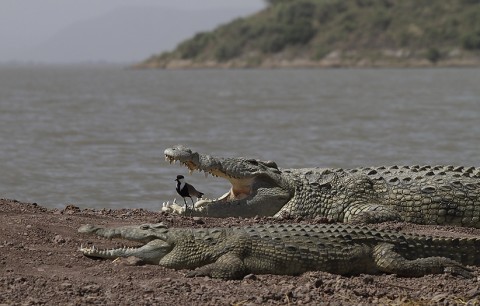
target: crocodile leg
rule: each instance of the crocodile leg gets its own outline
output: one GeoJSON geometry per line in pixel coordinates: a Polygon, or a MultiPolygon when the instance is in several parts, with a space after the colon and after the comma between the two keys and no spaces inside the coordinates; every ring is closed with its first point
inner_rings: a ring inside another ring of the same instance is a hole
{"type": "Polygon", "coordinates": [[[471,270],[454,260],[443,257],[428,257],[411,260],[406,259],[400,254],[394,250],[394,245],[387,243],[381,243],[374,247],[373,256],[374,261],[379,271],[383,272],[396,274],[400,276],[413,277],[419,277],[428,274],[435,274],[448,273],[461,276],[467,278],[472,278],[473,276],[471,270]]]}
{"type": "Polygon", "coordinates": [[[246,275],[246,269],[244,264],[242,260],[237,256],[231,253],[227,253],[219,258],[216,262],[209,264],[205,265],[187,273],[187,277],[205,276],[209,276],[213,278],[230,279],[240,279],[246,275]]]}
{"type": "Polygon", "coordinates": [[[383,205],[378,204],[358,203],[349,205],[345,212],[343,221],[351,223],[365,223],[370,224],[383,222],[390,221],[403,221],[399,213],[390,207],[383,205]]]}

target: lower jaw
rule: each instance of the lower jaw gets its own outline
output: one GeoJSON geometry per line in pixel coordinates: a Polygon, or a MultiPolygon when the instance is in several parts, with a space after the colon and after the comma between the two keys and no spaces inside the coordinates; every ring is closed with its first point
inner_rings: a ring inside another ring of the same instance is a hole
{"type": "Polygon", "coordinates": [[[194,204],[195,209],[200,210],[205,210],[209,208],[214,206],[218,208],[224,207],[236,204],[240,205],[242,203],[241,199],[234,199],[222,198],[224,199],[210,200],[204,200],[202,199],[198,201],[194,204]]]}
{"type": "Polygon", "coordinates": [[[195,207],[199,206],[200,207],[212,204],[225,204],[243,200],[247,198],[249,195],[244,193],[236,194],[234,193],[232,189],[217,199],[212,200],[206,199],[201,199],[197,201],[194,205],[195,207]]]}

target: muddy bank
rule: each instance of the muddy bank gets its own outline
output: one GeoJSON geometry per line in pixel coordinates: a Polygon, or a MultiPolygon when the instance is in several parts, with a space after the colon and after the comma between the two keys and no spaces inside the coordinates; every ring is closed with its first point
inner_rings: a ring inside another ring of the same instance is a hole
{"type": "MultiPolygon", "coordinates": [[[[363,275],[352,277],[344,277],[321,272],[309,272],[299,276],[251,275],[243,280],[225,281],[207,278],[186,278],[183,271],[177,271],[155,266],[135,266],[124,260],[114,262],[88,259],[78,252],[79,244],[108,247],[124,245],[119,241],[109,241],[78,234],[77,229],[80,225],[88,223],[107,225],[117,225],[164,222],[171,226],[211,227],[273,222],[267,218],[247,219],[231,218],[223,219],[182,217],[139,209],[100,210],[84,209],[71,205],[61,210],[51,210],[36,204],[0,199],[0,305],[76,305],[91,304],[114,305],[233,305],[345,304],[395,304],[400,303],[423,304],[443,303],[462,304],[467,302],[480,303],[479,268],[473,267],[476,279],[464,279],[445,274],[427,276],[419,278],[400,278],[393,275],[363,275]]],[[[375,227],[411,232],[430,233],[462,237],[480,236],[480,230],[464,228],[412,225],[401,223],[384,223],[375,227]]]]}

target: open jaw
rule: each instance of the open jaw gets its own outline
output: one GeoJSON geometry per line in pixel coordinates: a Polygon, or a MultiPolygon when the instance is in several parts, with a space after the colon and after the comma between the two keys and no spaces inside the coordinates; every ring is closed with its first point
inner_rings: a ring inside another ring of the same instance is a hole
{"type": "Polygon", "coordinates": [[[274,215],[284,205],[291,199],[291,193],[283,182],[280,172],[274,163],[270,162],[264,162],[252,159],[242,158],[218,158],[193,152],[188,148],[181,146],[165,149],[165,158],[168,162],[173,163],[178,162],[189,169],[190,173],[194,171],[204,172],[206,177],[210,175],[223,178],[229,181],[231,185],[231,189],[215,200],[201,199],[195,203],[195,208],[194,215],[206,215],[214,217],[239,216],[245,217],[274,215]]]}
{"type": "MultiPolygon", "coordinates": [[[[253,192],[253,187],[255,179],[255,176],[240,178],[236,178],[231,176],[216,169],[203,169],[198,167],[190,162],[184,162],[180,161],[180,164],[188,168],[191,175],[195,170],[200,172],[204,172],[206,178],[210,175],[223,178],[229,181],[231,185],[230,190],[216,199],[214,200],[203,199],[199,199],[195,204],[195,206],[201,206],[205,203],[212,202],[217,202],[222,203],[246,200],[246,199],[250,198],[253,192]]],[[[166,155],[166,160],[172,163],[177,162],[173,157],[166,155]]]]}

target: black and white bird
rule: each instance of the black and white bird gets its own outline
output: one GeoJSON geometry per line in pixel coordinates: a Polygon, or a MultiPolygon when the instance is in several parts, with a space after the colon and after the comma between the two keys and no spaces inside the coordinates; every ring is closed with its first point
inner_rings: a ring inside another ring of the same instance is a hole
{"type": "Polygon", "coordinates": [[[187,203],[185,198],[188,197],[191,199],[192,203],[193,205],[194,203],[192,196],[194,196],[201,199],[204,193],[198,191],[191,185],[185,182],[184,176],[182,175],[177,175],[177,178],[174,180],[177,181],[176,191],[184,200],[185,205],[185,209],[187,209],[187,203]]]}

